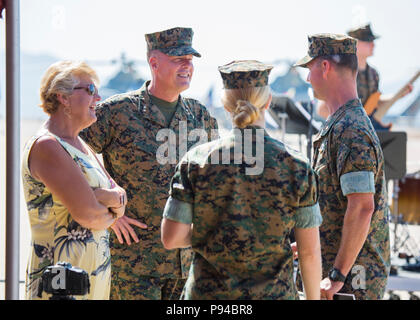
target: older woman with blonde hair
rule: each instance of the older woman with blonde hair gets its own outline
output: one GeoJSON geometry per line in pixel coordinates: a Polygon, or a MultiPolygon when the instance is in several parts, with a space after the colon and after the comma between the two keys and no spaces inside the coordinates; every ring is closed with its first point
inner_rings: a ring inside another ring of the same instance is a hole
{"type": "Polygon", "coordinates": [[[60,61],[50,66],[42,78],[40,92],[42,109],[50,116],[38,132],[26,143],[23,155],[22,171],[23,185],[32,234],[32,250],[28,264],[26,280],[26,299],[49,298],[45,292],[41,297],[37,296],[40,280],[45,269],[59,261],[64,261],[84,270],[89,274],[90,290],[88,295],[76,298],[93,299],[109,299],[110,281],[110,258],[108,229],[120,217],[124,215],[126,200],[125,191],[115,184],[94,153],[78,135],[80,131],[96,121],[95,108],[96,103],[100,98],[96,89],[99,81],[96,72],[84,62],[70,61],[60,61]]]}
{"type": "Polygon", "coordinates": [[[298,294],[293,279],[293,255],[289,238],[290,233],[294,228],[299,250],[299,257],[307,299],[320,299],[321,264],[319,234],[318,227],[322,220],[317,200],[316,178],[307,159],[281,142],[270,137],[265,130],[264,115],[271,102],[271,95],[268,83],[268,77],[272,67],[259,62],[246,60],[233,62],[219,68],[224,83],[223,104],[232,119],[234,128],[229,135],[191,149],[179,163],[170,186],[170,195],[163,214],[162,227],[162,242],[167,249],[192,246],[194,257],[183,293],[183,299],[298,299],[298,294]]]}

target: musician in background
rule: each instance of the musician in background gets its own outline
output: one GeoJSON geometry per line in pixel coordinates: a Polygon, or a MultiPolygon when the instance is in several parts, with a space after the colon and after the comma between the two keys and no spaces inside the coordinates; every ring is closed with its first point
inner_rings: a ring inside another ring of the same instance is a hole
{"type": "MultiPolygon", "coordinates": [[[[348,31],[347,32],[348,35],[358,40],[357,45],[358,70],[357,81],[357,89],[358,95],[376,130],[389,130],[390,125],[385,125],[380,122],[394,102],[408,94],[414,89],[411,83],[407,84],[398,94],[390,95],[379,95],[379,75],[377,71],[367,63],[367,59],[373,55],[375,43],[373,42],[380,37],[372,32],[370,24],[367,24],[348,31]],[[371,106],[367,109],[366,109],[369,98],[376,93],[376,99],[371,99],[371,106]]],[[[320,101],[318,108],[319,115],[326,118],[330,115],[324,102],[320,101]]]]}

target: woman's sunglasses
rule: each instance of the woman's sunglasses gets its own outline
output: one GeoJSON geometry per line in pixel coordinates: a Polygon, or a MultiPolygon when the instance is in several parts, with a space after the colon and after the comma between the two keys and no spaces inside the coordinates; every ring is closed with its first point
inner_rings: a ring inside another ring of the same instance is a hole
{"type": "Polygon", "coordinates": [[[96,94],[98,94],[98,91],[95,85],[93,84],[89,84],[88,86],[82,87],[76,87],[72,90],[81,89],[87,90],[86,91],[89,95],[94,96],[96,94]]]}

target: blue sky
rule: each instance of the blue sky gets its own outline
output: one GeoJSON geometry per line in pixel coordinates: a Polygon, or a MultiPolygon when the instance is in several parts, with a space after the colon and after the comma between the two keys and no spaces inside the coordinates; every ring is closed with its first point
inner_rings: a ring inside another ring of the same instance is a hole
{"type": "MultiPolygon", "coordinates": [[[[265,62],[272,62],[281,58],[298,59],[307,52],[307,35],[322,32],[342,33],[358,23],[371,21],[374,32],[382,36],[376,43],[375,55],[369,62],[380,71],[382,92],[386,93],[394,91],[419,68],[420,30],[416,25],[420,12],[420,0],[385,1],[373,0],[340,1],[320,0],[269,1],[263,0],[223,1],[219,0],[205,1],[148,1],[122,0],[117,1],[103,0],[21,0],[21,49],[23,53],[51,55],[59,59],[79,59],[91,61],[94,67],[99,69],[104,83],[110,72],[101,62],[118,58],[123,50],[131,58],[144,60],[146,48],[143,34],[178,26],[190,26],[195,30],[194,47],[202,54],[202,58],[195,59],[195,72],[192,85],[186,94],[200,99],[213,83],[217,89],[221,87],[217,66],[238,59],[255,59],[265,62]]],[[[144,78],[150,77],[147,66],[139,67],[144,78]]],[[[414,94],[401,101],[399,107],[407,105],[414,94]]],[[[4,51],[4,31],[0,36],[0,49],[4,51]]],[[[273,70],[273,77],[285,71],[279,68],[273,70]]],[[[1,20],[0,29],[4,28],[4,20],[1,20]]]]}

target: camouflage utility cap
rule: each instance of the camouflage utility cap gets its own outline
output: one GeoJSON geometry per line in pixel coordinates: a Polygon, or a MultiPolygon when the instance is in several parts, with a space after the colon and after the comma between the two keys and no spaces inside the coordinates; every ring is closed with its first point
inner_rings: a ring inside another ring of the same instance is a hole
{"type": "Polygon", "coordinates": [[[154,50],[158,50],[170,56],[180,56],[187,55],[191,54],[198,57],[202,56],[194,49],[192,47],[193,30],[190,28],[177,27],[170,29],[145,35],[147,46],[149,51],[154,50]]]}
{"type": "Polygon", "coordinates": [[[317,57],[322,56],[340,54],[356,54],[356,46],[357,40],[351,37],[346,35],[336,34],[331,34],[328,33],[324,34],[316,34],[308,37],[308,41],[309,45],[308,54],[293,65],[296,66],[306,67],[308,63],[317,57]]]}
{"type": "Polygon", "coordinates": [[[233,89],[253,87],[262,87],[268,85],[268,80],[269,74],[273,66],[264,64],[258,61],[252,60],[243,60],[241,61],[234,61],[228,64],[219,67],[218,69],[221,74],[223,80],[224,88],[227,89],[233,89]]]}
{"type": "Polygon", "coordinates": [[[359,40],[367,42],[372,42],[380,36],[376,35],[372,32],[370,24],[365,24],[367,25],[360,26],[356,28],[352,29],[348,31],[347,32],[348,35],[359,40]]]}

